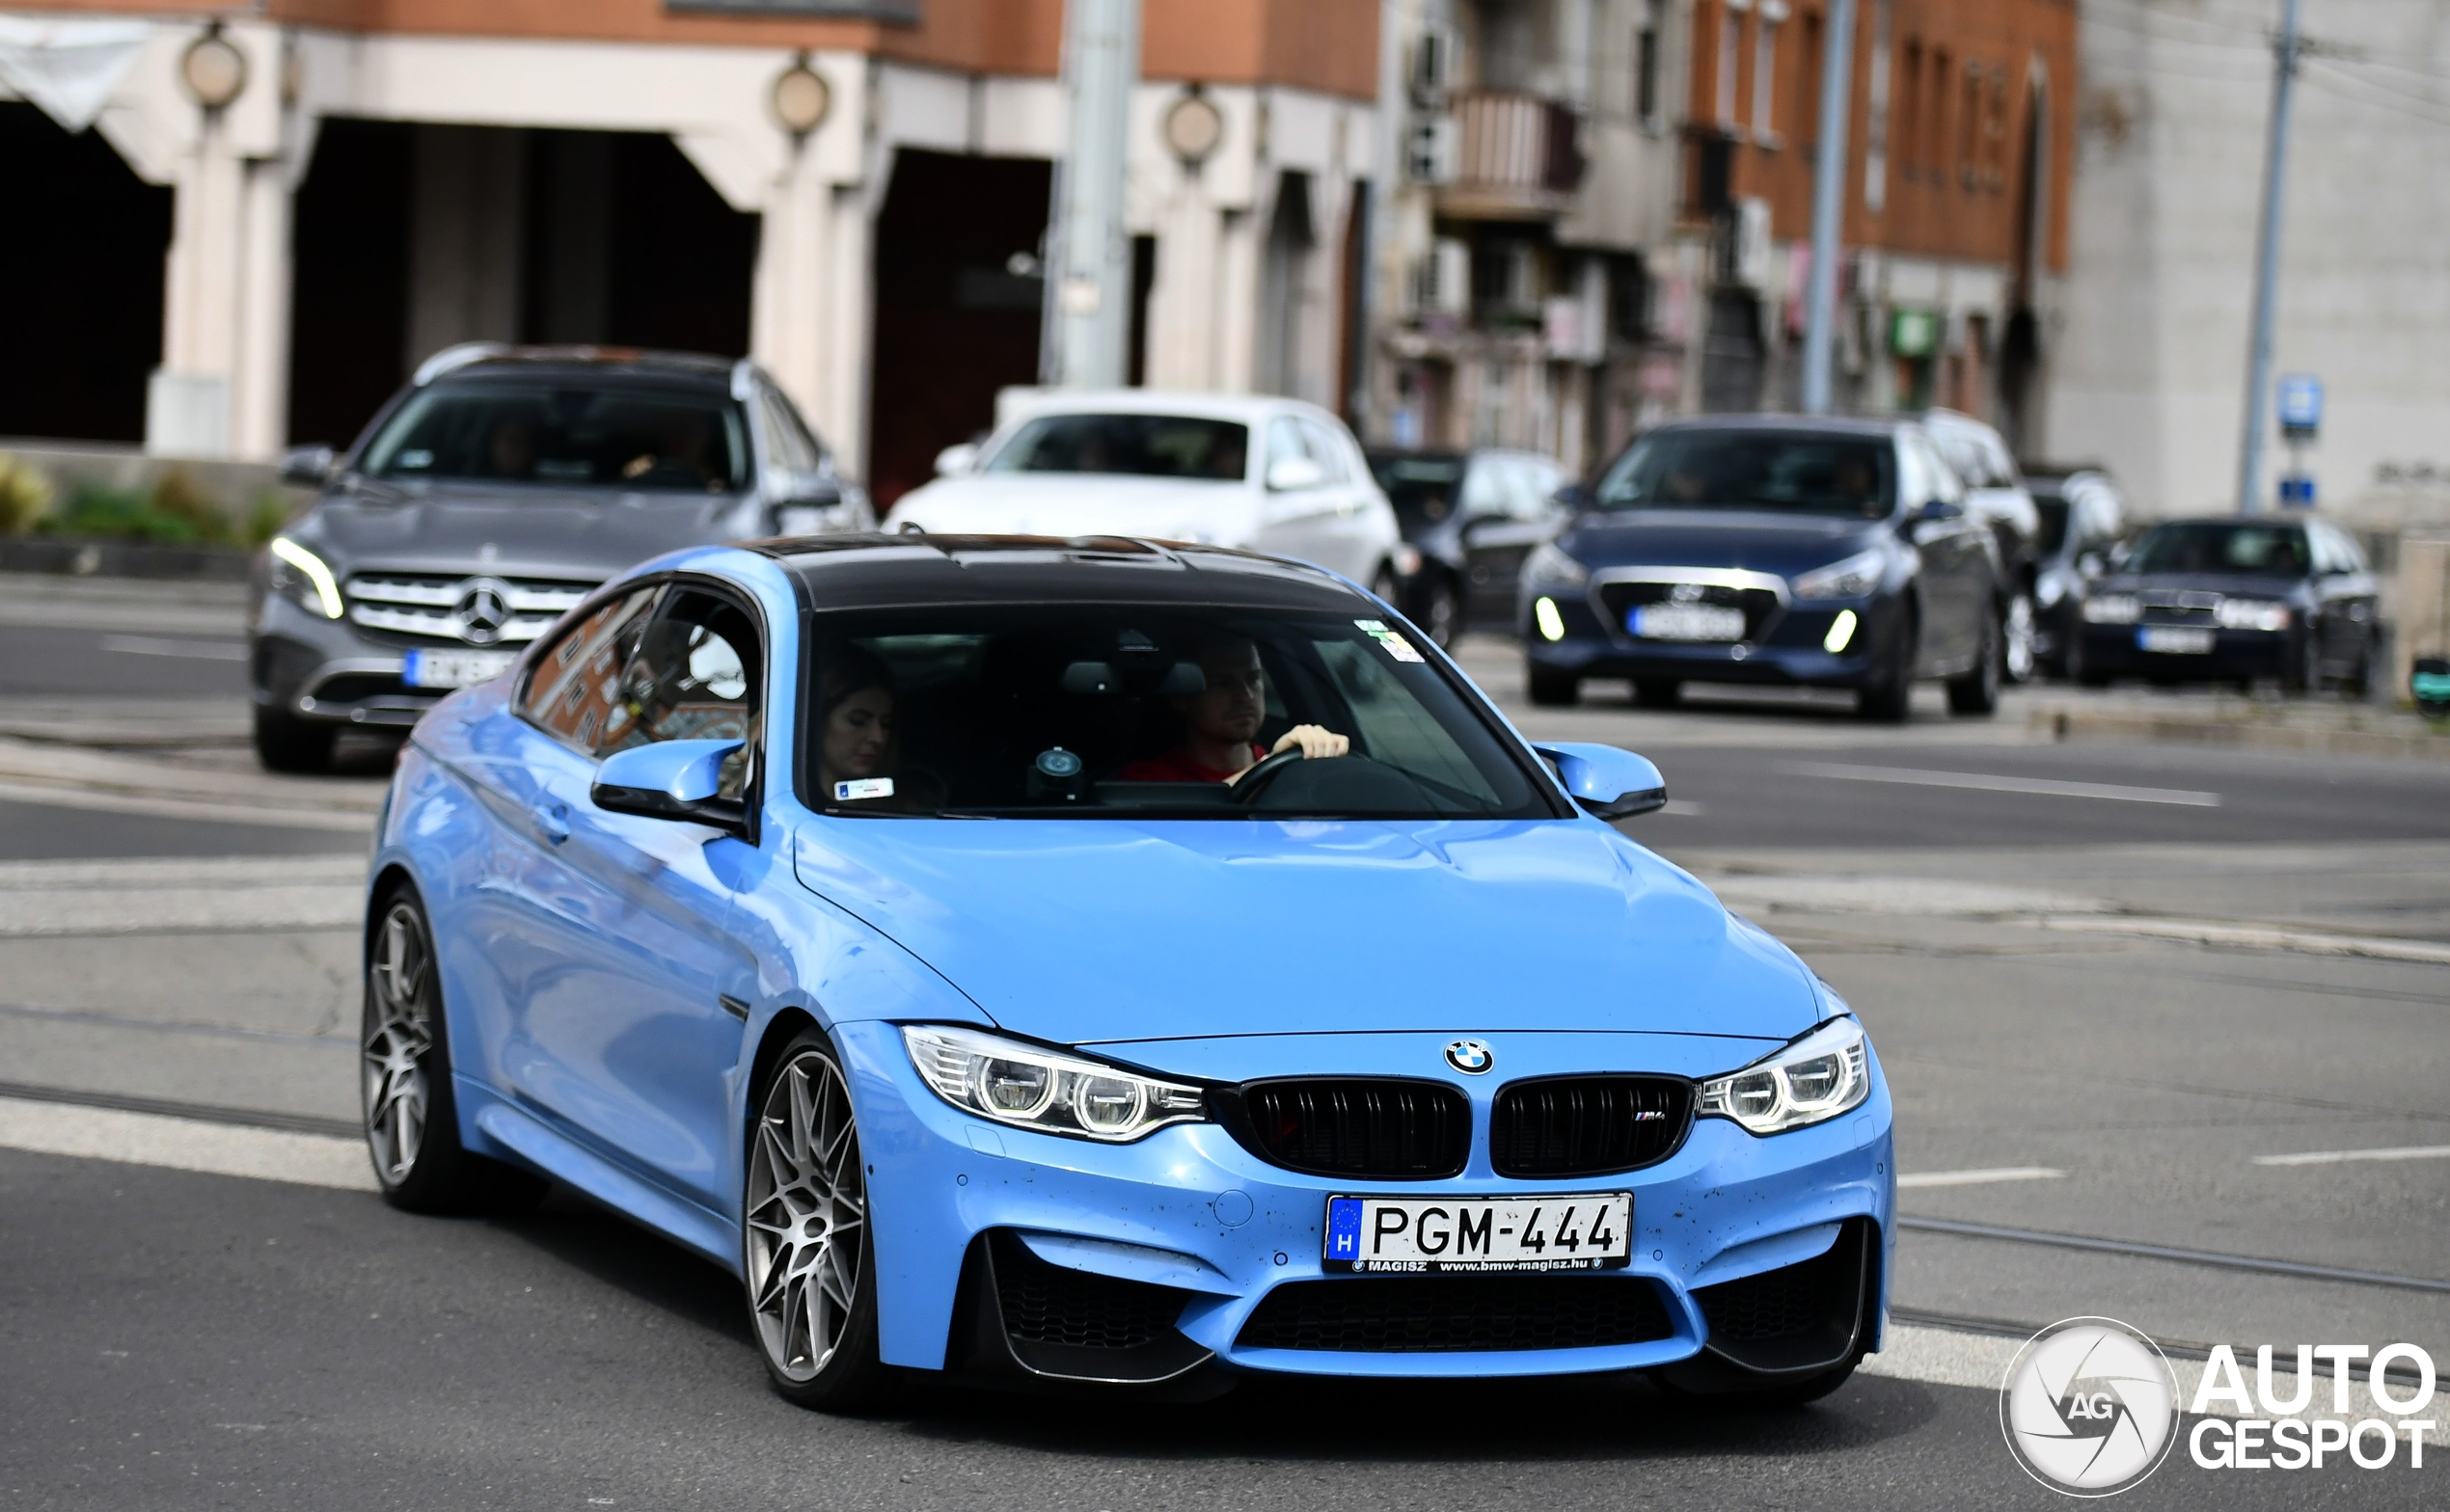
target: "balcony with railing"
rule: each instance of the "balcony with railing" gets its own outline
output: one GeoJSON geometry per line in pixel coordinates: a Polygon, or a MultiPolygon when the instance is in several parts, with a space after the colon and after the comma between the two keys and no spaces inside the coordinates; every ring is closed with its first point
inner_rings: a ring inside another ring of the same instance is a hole
{"type": "Polygon", "coordinates": [[[1578,120],[1572,108],[1554,100],[1524,94],[1476,91],[1454,93],[1447,108],[1456,127],[1452,176],[1437,191],[1437,209],[1448,218],[1473,220],[1543,220],[1566,211],[1580,184],[1585,166],[1577,139],[1578,120]]]}

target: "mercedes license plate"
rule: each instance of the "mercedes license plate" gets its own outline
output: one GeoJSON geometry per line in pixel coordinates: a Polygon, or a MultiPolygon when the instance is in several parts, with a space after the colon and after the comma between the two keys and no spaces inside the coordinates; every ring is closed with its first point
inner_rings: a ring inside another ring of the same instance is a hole
{"type": "Polygon", "coordinates": [[[2214,649],[2214,634],[2211,630],[2186,627],[2142,627],[2137,630],[2137,643],[2139,650],[2147,653],[2188,655],[2208,655],[2214,649]]]}
{"type": "Polygon", "coordinates": [[[1635,607],[1627,615],[1628,633],[1642,638],[1697,641],[1734,641],[1742,639],[1746,629],[1744,611],[1733,608],[1704,604],[1672,603],[1635,607]]]}
{"type": "Polygon", "coordinates": [[[406,687],[423,688],[458,688],[490,680],[507,670],[515,659],[514,652],[486,650],[410,650],[404,658],[402,680],[406,687]]]}
{"type": "Polygon", "coordinates": [[[1632,1194],[1618,1192],[1500,1199],[1329,1197],[1321,1263],[1329,1272],[1499,1272],[1593,1270],[1624,1267],[1631,1256],[1632,1194]]]}

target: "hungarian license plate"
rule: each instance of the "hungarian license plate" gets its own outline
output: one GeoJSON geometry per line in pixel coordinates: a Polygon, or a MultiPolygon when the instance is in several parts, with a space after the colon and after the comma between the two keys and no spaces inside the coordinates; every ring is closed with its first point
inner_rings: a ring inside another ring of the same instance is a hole
{"type": "Polygon", "coordinates": [[[1746,617],[1741,609],[1723,606],[1672,603],[1635,607],[1627,615],[1627,629],[1632,635],[1645,638],[1697,641],[1736,641],[1744,637],[1746,617]]]}
{"type": "Polygon", "coordinates": [[[2138,649],[2149,654],[2207,655],[2214,649],[2214,634],[2211,630],[2186,627],[2140,627],[2137,632],[2138,649]]]}
{"type": "Polygon", "coordinates": [[[507,651],[410,650],[405,656],[402,680],[407,687],[424,688],[457,688],[487,681],[509,669],[517,654],[507,651]]]}
{"type": "Polygon", "coordinates": [[[1506,1199],[1329,1197],[1321,1263],[1329,1272],[1495,1272],[1590,1270],[1624,1267],[1631,1256],[1632,1194],[1620,1192],[1506,1199]]]}

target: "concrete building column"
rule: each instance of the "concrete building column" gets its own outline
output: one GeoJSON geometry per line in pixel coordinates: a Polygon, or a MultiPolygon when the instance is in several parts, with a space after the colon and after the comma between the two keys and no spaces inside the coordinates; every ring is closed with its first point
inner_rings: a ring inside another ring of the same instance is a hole
{"type": "Polygon", "coordinates": [[[789,141],[765,180],[759,208],[762,220],[751,295],[750,356],[771,373],[832,450],[844,473],[865,477],[873,316],[873,220],[883,197],[882,175],[873,171],[869,94],[877,86],[863,58],[828,55],[809,64],[830,85],[830,102],[825,121],[803,140],[789,141]]]}

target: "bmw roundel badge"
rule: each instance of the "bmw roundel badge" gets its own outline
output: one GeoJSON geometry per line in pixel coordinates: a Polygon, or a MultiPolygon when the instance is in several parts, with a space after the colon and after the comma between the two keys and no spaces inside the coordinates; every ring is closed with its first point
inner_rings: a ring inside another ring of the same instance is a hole
{"type": "Polygon", "coordinates": [[[1477,1075],[1485,1073],[1494,1066],[1494,1051],[1484,1042],[1475,1039],[1464,1039],[1450,1042],[1445,1046],[1444,1057],[1447,1063],[1456,1069],[1467,1074],[1477,1075]]]}

